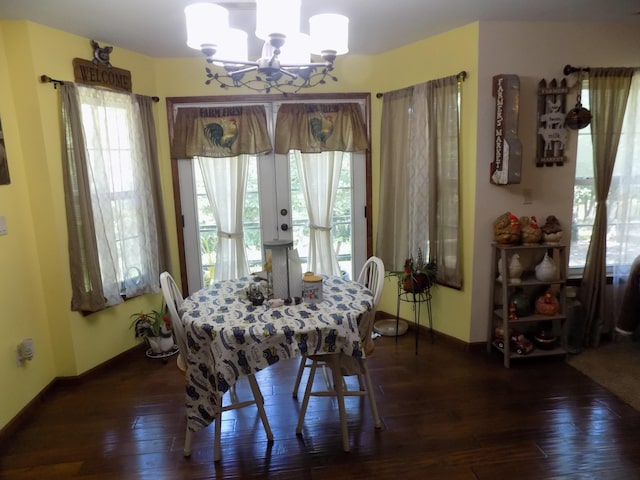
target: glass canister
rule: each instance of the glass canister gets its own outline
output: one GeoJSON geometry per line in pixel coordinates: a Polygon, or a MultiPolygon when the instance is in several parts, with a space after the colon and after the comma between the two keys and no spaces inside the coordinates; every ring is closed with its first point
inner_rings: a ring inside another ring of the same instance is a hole
{"type": "Polygon", "coordinates": [[[318,302],[322,301],[322,285],[323,279],[320,275],[316,275],[312,272],[306,272],[302,278],[303,284],[302,292],[304,301],[310,303],[318,302]]]}

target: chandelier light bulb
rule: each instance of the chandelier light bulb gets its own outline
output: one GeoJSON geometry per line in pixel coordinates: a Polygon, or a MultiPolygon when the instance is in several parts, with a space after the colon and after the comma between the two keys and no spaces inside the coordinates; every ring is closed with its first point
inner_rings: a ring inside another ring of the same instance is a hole
{"type": "Polygon", "coordinates": [[[336,14],[319,14],[309,18],[312,53],[320,55],[326,51],[334,51],[335,55],[339,55],[348,53],[348,26],[349,20],[347,16],[336,14]]]}
{"type": "Polygon", "coordinates": [[[256,29],[255,33],[258,38],[266,41],[269,39],[269,35],[275,33],[287,36],[300,32],[300,16],[301,0],[256,0],[256,29]]]}
{"type": "Polygon", "coordinates": [[[195,3],[184,8],[187,30],[187,45],[192,48],[198,50],[202,50],[203,46],[216,46],[220,44],[224,37],[224,32],[229,29],[228,12],[225,8],[215,4],[209,3],[195,3]]]}

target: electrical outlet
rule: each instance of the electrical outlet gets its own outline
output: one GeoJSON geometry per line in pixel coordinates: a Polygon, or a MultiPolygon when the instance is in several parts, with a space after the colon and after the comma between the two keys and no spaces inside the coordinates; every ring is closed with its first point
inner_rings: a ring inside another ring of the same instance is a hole
{"type": "Polygon", "coordinates": [[[7,226],[6,225],[6,220],[5,216],[0,216],[0,235],[4,235],[8,234],[7,226]]]}
{"type": "Polygon", "coordinates": [[[526,189],[523,189],[523,204],[526,205],[530,205],[534,202],[532,200],[533,194],[532,189],[528,188],[524,188],[526,189]]]}

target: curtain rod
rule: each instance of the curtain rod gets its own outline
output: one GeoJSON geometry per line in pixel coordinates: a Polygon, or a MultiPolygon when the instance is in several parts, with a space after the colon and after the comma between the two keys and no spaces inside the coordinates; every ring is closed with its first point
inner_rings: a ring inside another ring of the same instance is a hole
{"type": "Polygon", "coordinates": [[[563,70],[563,74],[566,76],[578,72],[588,72],[590,71],[590,67],[574,67],[569,64],[568,64],[564,66],[563,70]]]}
{"type": "MultiPolygon", "coordinates": [[[[459,82],[460,81],[465,81],[467,76],[467,72],[463,70],[464,71],[460,71],[456,76],[459,82]]],[[[376,93],[376,98],[382,98],[384,95],[384,93],[376,93]]]]}
{"type": "MultiPolygon", "coordinates": [[[[54,89],[56,89],[58,85],[64,85],[65,82],[61,80],[55,79],[43,74],[40,78],[41,83],[53,83],[54,89]]],[[[156,96],[152,96],[151,99],[155,102],[159,102],[160,98],[156,96]]]]}
{"type": "MultiPolygon", "coordinates": [[[[590,72],[591,68],[592,67],[575,67],[569,64],[568,64],[564,66],[563,71],[563,75],[567,76],[574,73],[581,72],[590,72]]],[[[640,71],[640,67],[610,67],[613,68],[631,68],[635,70],[636,71],[640,71]]]]}

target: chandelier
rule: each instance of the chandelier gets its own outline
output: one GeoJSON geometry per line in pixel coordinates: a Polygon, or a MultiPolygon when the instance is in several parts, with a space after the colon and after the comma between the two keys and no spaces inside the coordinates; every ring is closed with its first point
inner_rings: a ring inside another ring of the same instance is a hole
{"type": "Polygon", "coordinates": [[[326,83],[328,79],[338,81],[332,74],[333,64],[337,56],[348,52],[348,17],[336,14],[321,14],[312,16],[309,20],[309,34],[300,33],[300,0],[256,0],[256,25],[255,36],[264,42],[261,57],[254,61],[248,60],[247,32],[229,26],[229,13],[227,9],[215,3],[198,3],[187,6],[185,12],[187,31],[187,45],[204,53],[207,62],[219,68],[206,67],[206,85],[216,82],[221,88],[244,87],[263,93],[275,91],[282,93],[295,93],[302,89],[326,83]],[[311,61],[311,54],[321,57],[322,61],[311,61]]]}

